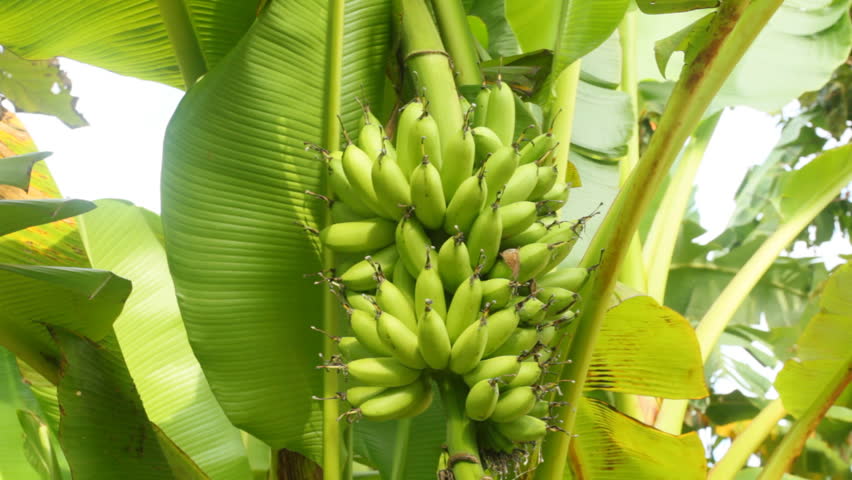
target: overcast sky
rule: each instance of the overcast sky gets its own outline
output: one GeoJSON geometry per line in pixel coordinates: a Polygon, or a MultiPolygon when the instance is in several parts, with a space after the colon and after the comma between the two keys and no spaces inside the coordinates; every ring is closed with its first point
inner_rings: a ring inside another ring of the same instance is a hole
{"type": "MultiPolygon", "coordinates": [[[[101,198],[123,198],[155,211],[160,212],[159,185],[162,141],[166,125],[182,95],[182,91],[156,83],[121,76],[77,62],[63,59],[61,65],[73,82],[72,94],[79,97],[78,109],[90,123],[89,127],[70,129],[53,117],[29,114],[19,114],[40,149],[54,152],[47,162],[64,196],[94,200],[101,198]]],[[[709,230],[707,238],[711,238],[723,230],[734,207],[733,196],[748,168],[764,159],[777,141],[780,132],[775,117],[750,109],[740,108],[724,114],[707,151],[698,175],[699,181],[696,200],[704,227],[709,230]]],[[[837,253],[852,254],[849,239],[836,238],[821,253],[800,248],[794,251],[800,255],[823,253],[831,267],[841,261],[837,253]]]]}

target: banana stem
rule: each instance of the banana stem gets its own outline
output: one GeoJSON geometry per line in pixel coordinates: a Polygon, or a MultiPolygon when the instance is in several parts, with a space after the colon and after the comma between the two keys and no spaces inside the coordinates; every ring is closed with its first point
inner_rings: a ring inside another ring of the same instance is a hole
{"type": "Polygon", "coordinates": [[[447,417],[447,445],[449,457],[448,463],[453,472],[455,480],[481,480],[485,475],[481,463],[474,424],[472,420],[466,416],[464,409],[466,386],[456,379],[444,378],[438,381],[439,390],[441,394],[447,417]]]}
{"type": "Polygon", "coordinates": [[[483,80],[478,61],[478,57],[475,46],[473,34],[470,30],[461,0],[431,0],[438,22],[441,36],[451,55],[452,64],[455,68],[457,76],[456,78],[459,85],[479,85],[483,80]]]}
{"type": "Polygon", "coordinates": [[[438,124],[440,139],[447,139],[461,130],[463,125],[463,117],[449,57],[446,51],[424,0],[400,0],[402,20],[402,37],[404,62],[412,71],[418,95],[424,95],[428,103],[428,109],[438,124]]]}
{"type": "Polygon", "coordinates": [[[162,19],[174,51],[186,89],[190,88],[199,78],[207,72],[207,65],[191,22],[187,8],[183,0],[158,0],[160,15],[162,19]]]}
{"type": "MultiPolygon", "coordinates": [[[[706,42],[694,61],[685,66],[669,101],[659,128],[647,150],[615,201],[604,222],[591,244],[581,265],[588,267],[600,263],[597,272],[581,294],[587,300],[578,322],[576,337],[570,346],[561,346],[557,354],[574,362],[562,371],[562,378],[576,382],[567,386],[563,399],[567,403],[558,413],[562,428],[569,432],[573,431],[577,407],[581,398],[594,346],[630,241],[637,230],[639,222],[689,134],[695,129],[709,104],[744,53],[774,12],[781,4],[783,0],[755,0],[751,2],[733,0],[722,4],[713,21],[706,42]]],[[[550,432],[545,442],[543,452],[545,461],[536,472],[535,478],[539,480],[563,478],[571,437],[560,432],[550,432]]]]}

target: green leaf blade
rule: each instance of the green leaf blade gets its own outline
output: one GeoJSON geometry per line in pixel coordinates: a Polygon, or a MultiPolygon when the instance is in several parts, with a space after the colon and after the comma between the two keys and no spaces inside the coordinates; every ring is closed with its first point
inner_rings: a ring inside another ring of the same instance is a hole
{"type": "Polygon", "coordinates": [[[52,152],[34,152],[20,155],[15,155],[10,157],[0,158],[0,185],[10,185],[21,189],[25,191],[29,189],[30,180],[34,164],[50,156],[52,152]]]}
{"type": "Polygon", "coordinates": [[[44,200],[0,200],[0,236],[30,227],[53,222],[82,214],[95,208],[94,204],[85,200],[42,199],[44,200]]]}

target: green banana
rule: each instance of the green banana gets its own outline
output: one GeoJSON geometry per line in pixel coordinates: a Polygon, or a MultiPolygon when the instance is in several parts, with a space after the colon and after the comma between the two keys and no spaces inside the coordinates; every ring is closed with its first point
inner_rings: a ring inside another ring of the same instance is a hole
{"type": "Polygon", "coordinates": [[[485,86],[483,86],[478,93],[475,100],[476,108],[473,119],[473,125],[476,127],[485,126],[486,122],[488,108],[490,103],[491,89],[485,86]]]}
{"type": "Polygon", "coordinates": [[[491,271],[489,275],[493,278],[499,277],[504,278],[509,278],[521,283],[528,281],[544,271],[551,259],[553,244],[539,243],[526,244],[518,249],[508,249],[501,252],[500,258],[491,271]]]}
{"type": "MultiPolygon", "coordinates": [[[[484,169],[489,203],[494,202],[499,194],[507,185],[515,175],[515,173],[518,168],[518,155],[513,146],[500,146],[494,153],[486,158],[483,165],[484,169]]],[[[512,202],[501,201],[501,203],[507,204],[512,202]]]]}
{"type": "Polygon", "coordinates": [[[511,280],[504,278],[493,278],[482,282],[482,289],[483,293],[482,300],[483,304],[490,304],[492,309],[501,309],[508,305],[514,293],[516,286],[511,280]]]}
{"type": "Polygon", "coordinates": [[[414,100],[403,108],[398,121],[397,130],[397,148],[399,165],[406,177],[409,178],[411,173],[419,162],[423,155],[421,144],[421,139],[417,132],[416,125],[420,118],[424,113],[424,105],[418,100],[414,100]]]}
{"type": "Polygon", "coordinates": [[[398,319],[412,332],[416,332],[416,316],[413,305],[404,292],[391,282],[381,277],[375,297],[377,303],[380,308],[398,319]]]}
{"type": "Polygon", "coordinates": [[[538,363],[531,361],[520,362],[520,367],[516,376],[509,381],[507,387],[511,389],[516,387],[529,386],[535,384],[542,374],[542,370],[538,363]]]}
{"type": "Polygon", "coordinates": [[[510,337],[517,327],[520,321],[519,313],[515,306],[512,306],[498,311],[490,315],[488,321],[488,340],[485,351],[485,355],[488,355],[495,351],[510,337]]]}
{"type": "Polygon", "coordinates": [[[527,414],[535,405],[537,398],[532,388],[528,386],[523,386],[509,389],[501,394],[490,420],[500,423],[511,422],[520,418],[527,414]]]}
{"type": "Polygon", "coordinates": [[[575,292],[565,289],[557,287],[544,287],[536,290],[536,297],[543,302],[550,303],[549,311],[558,313],[573,305],[578,301],[579,297],[575,292]]]}
{"type": "Polygon", "coordinates": [[[548,154],[554,147],[556,143],[554,138],[551,132],[547,132],[537,136],[529,142],[521,149],[519,162],[521,165],[543,161],[548,154]]]}
{"type": "Polygon", "coordinates": [[[347,389],[345,395],[348,402],[356,408],[368,400],[387,390],[388,387],[383,387],[360,385],[362,386],[354,386],[347,389]]]}
{"type": "Polygon", "coordinates": [[[460,336],[470,325],[475,324],[479,315],[482,298],[482,283],[478,275],[474,273],[469,279],[461,283],[454,293],[446,317],[447,330],[452,341],[455,342],[460,336]]]}
{"type": "Polygon", "coordinates": [[[384,134],[380,124],[367,121],[366,120],[361,127],[358,138],[358,144],[363,151],[374,161],[379,157],[384,147],[384,134]]]}
{"type": "Polygon", "coordinates": [[[589,277],[589,270],[581,267],[568,268],[558,269],[544,275],[537,280],[538,287],[558,287],[573,291],[579,291],[589,277]]]}
{"type": "Polygon", "coordinates": [[[526,164],[518,167],[506,183],[505,190],[502,197],[502,203],[506,205],[521,201],[528,200],[536,185],[538,180],[539,167],[535,164],[526,164]]]}
{"type": "Polygon", "coordinates": [[[380,354],[380,352],[374,352],[370,350],[355,337],[349,336],[339,337],[338,343],[337,341],[338,348],[345,359],[350,360],[375,356],[376,354],[380,354]]]}
{"type": "Polygon", "coordinates": [[[558,171],[556,166],[539,166],[537,173],[536,184],[528,196],[529,200],[536,201],[540,200],[555,186],[558,176],[558,171]]]}
{"type": "Polygon", "coordinates": [[[547,201],[554,204],[559,208],[566,203],[570,195],[571,185],[565,183],[557,182],[552,188],[541,197],[540,201],[547,201]]]}
{"type": "Polygon", "coordinates": [[[363,417],[374,421],[384,421],[394,419],[403,418],[408,411],[417,403],[426,392],[426,382],[421,380],[417,380],[408,385],[388,389],[363,402],[359,408],[363,417]]]}
{"type": "Polygon", "coordinates": [[[539,400],[528,414],[528,416],[539,418],[546,417],[550,416],[550,403],[543,400],[539,400]]]}
{"type": "Polygon", "coordinates": [[[395,246],[391,245],[355,264],[346,270],[340,277],[347,289],[358,291],[363,291],[373,289],[378,285],[376,278],[376,265],[380,266],[382,272],[386,275],[391,275],[398,260],[398,253],[395,246]]]}
{"type": "Polygon", "coordinates": [[[395,359],[388,357],[376,357],[370,358],[358,359],[347,363],[347,371],[354,379],[367,385],[390,387],[394,387],[407,385],[415,381],[420,375],[420,370],[413,369],[405,366],[395,359]]]}
{"type": "Polygon", "coordinates": [[[471,130],[475,146],[475,159],[474,168],[477,168],[485,163],[488,158],[504,147],[499,137],[489,128],[482,126],[477,126],[471,130]]]}
{"type": "Polygon", "coordinates": [[[520,368],[521,363],[516,355],[506,355],[482,360],[476,367],[464,375],[464,381],[468,386],[472,386],[485,379],[495,378],[502,379],[504,376],[507,380],[518,373],[520,368]]]}
{"type": "Polygon", "coordinates": [[[487,273],[496,261],[499,248],[502,231],[502,222],[498,211],[499,207],[499,200],[481,212],[472,225],[470,233],[468,236],[468,245],[470,264],[472,268],[480,268],[480,272],[487,273]]]}
{"type": "Polygon", "coordinates": [[[463,375],[475,368],[483,356],[488,339],[487,318],[487,312],[484,313],[479,321],[471,323],[458,337],[453,343],[450,356],[450,370],[459,375],[463,375]]]}
{"type": "MultiPolygon", "coordinates": [[[[398,260],[397,265],[394,269],[392,277],[393,277],[393,282],[409,301],[413,306],[414,304],[415,279],[402,264],[400,259],[398,260]]],[[[399,249],[397,245],[398,253],[399,249]]]]}
{"type": "Polygon", "coordinates": [[[454,292],[462,282],[466,281],[473,274],[473,270],[470,265],[468,249],[464,242],[464,235],[460,232],[445,241],[441,247],[438,254],[438,269],[444,288],[449,292],[454,292]]]}
{"type": "Polygon", "coordinates": [[[450,356],[452,347],[445,323],[439,314],[434,310],[430,308],[430,302],[427,301],[424,309],[424,313],[418,325],[418,338],[420,346],[420,351],[427,365],[431,368],[438,370],[446,369],[449,364],[450,356]]]}
{"type": "Polygon", "coordinates": [[[426,364],[421,354],[417,336],[408,326],[399,319],[387,312],[381,312],[377,320],[377,333],[396,359],[405,366],[416,369],[420,369],[425,368],[426,364]]]}
{"type": "Polygon", "coordinates": [[[447,200],[451,201],[462,182],[472,175],[475,155],[475,145],[472,134],[467,128],[461,130],[460,134],[456,134],[446,140],[443,152],[443,165],[440,173],[442,184],[444,194],[447,200]]]}
{"type": "Polygon", "coordinates": [[[476,421],[485,421],[490,417],[496,407],[497,402],[499,398],[499,389],[497,385],[497,381],[493,379],[485,379],[473,385],[469,391],[465,401],[465,412],[468,417],[476,421]]]}
{"type": "Polygon", "coordinates": [[[513,143],[515,124],[515,98],[509,85],[498,77],[497,88],[492,91],[489,100],[488,108],[486,114],[485,125],[495,132],[503,144],[508,145],[513,143]]]}
{"type": "Polygon", "coordinates": [[[500,347],[490,353],[487,353],[486,356],[495,357],[509,355],[518,355],[533,348],[533,347],[539,340],[539,331],[535,328],[516,328],[500,347]]]}
{"type": "Polygon", "coordinates": [[[340,223],[363,220],[365,217],[361,215],[353,209],[347,204],[342,201],[336,200],[333,200],[330,206],[331,218],[332,223],[340,223]]]}
{"type": "Polygon", "coordinates": [[[336,152],[327,157],[328,167],[327,171],[329,187],[335,198],[344,203],[358,214],[364,217],[371,217],[377,214],[367,204],[359,194],[355,193],[343,169],[341,152],[336,152]]]}
{"type": "Polygon", "coordinates": [[[502,239],[500,249],[516,248],[531,243],[539,242],[539,239],[547,233],[547,229],[545,225],[538,220],[525,230],[517,235],[502,239]]]}
{"type": "Polygon", "coordinates": [[[446,209],[446,213],[443,224],[444,231],[449,234],[453,234],[459,231],[469,233],[471,227],[487,198],[487,186],[483,179],[483,175],[478,175],[469,177],[462,182],[446,209]]]}
{"type": "Polygon", "coordinates": [[[369,350],[375,352],[375,354],[385,356],[391,356],[392,352],[380,337],[377,331],[377,322],[375,314],[366,312],[362,310],[353,310],[349,312],[350,314],[350,324],[355,336],[359,341],[363,345],[369,350]]]}
{"type": "Polygon", "coordinates": [[[510,204],[505,204],[499,208],[499,212],[503,226],[502,237],[504,239],[520,234],[533,225],[537,218],[537,207],[535,203],[527,201],[522,201],[510,204]]]}
{"type": "Polygon", "coordinates": [[[432,402],[434,394],[431,383],[428,379],[428,377],[424,377],[420,380],[424,382],[424,390],[420,397],[403,413],[401,418],[413,418],[423,413],[428,409],[432,402]]]}
{"type": "Polygon", "coordinates": [[[352,222],[348,222],[329,225],[320,232],[320,241],[328,248],[336,252],[345,253],[355,253],[378,250],[393,243],[395,236],[395,224],[380,218],[373,218],[352,222]]]}
{"type": "Polygon", "coordinates": [[[346,296],[346,304],[353,309],[361,311],[374,316],[375,310],[375,299],[365,294],[357,293],[351,293],[346,296]]]}
{"type": "Polygon", "coordinates": [[[438,170],[429,159],[427,154],[412,172],[410,193],[415,215],[427,229],[441,229],[446,211],[446,202],[441,181],[441,175],[438,170]]]}
{"type": "Polygon", "coordinates": [[[396,160],[390,157],[383,152],[372,165],[371,174],[372,183],[378,199],[382,199],[378,204],[384,210],[385,214],[396,220],[400,219],[405,212],[402,206],[410,206],[412,203],[408,179],[399,166],[396,160]]]}
{"type": "Polygon", "coordinates": [[[431,242],[419,221],[415,218],[411,216],[404,216],[397,226],[395,232],[395,239],[402,263],[408,271],[411,276],[415,278],[419,275],[421,269],[425,263],[426,249],[431,246],[431,242]]]}
{"type": "Polygon", "coordinates": [[[547,304],[534,297],[525,297],[517,303],[520,320],[525,324],[536,325],[543,321],[548,312],[547,304]]]}
{"type": "Polygon", "coordinates": [[[348,180],[354,193],[362,198],[363,202],[373,211],[380,216],[386,216],[379,203],[371,178],[372,165],[373,161],[366,153],[354,144],[349,144],[344,148],[342,159],[342,166],[348,180]]]}
{"type": "Polygon", "coordinates": [[[495,423],[496,428],[500,433],[514,442],[520,443],[537,441],[543,438],[547,432],[547,424],[541,419],[529,415],[525,415],[509,422],[495,423]]]}
{"type": "Polygon", "coordinates": [[[429,299],[431,303],[430,309],[435,311],[441,318],[445,318],[447,314],[447,310],[444,292],[444,288],[438,271],[431,261],[431,249],[427,249],[426,265],[417,278],[415,288],[415,300],[414,307],[419,322],[425,311],[424,307],[426,299],[429,299]]]}

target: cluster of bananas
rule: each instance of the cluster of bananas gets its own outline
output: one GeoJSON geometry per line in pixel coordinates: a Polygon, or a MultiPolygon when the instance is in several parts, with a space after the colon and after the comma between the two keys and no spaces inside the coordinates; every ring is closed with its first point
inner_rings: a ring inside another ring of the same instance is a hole
{"type": "Polygon", "coordinates": [[[425,411],[432,399],[431,378],[459,376],[469,388],[464,409],[497,450],[511,451],[516,443],[534,441],[545,435],[548,404],[540,399],[548,388],[542,379],[561,335],[560,328],[573,318],[577,289],[588,273],[583,269],[552,270],[566,258],[581,232],[584,222],[560,222],[557,212],[568,198],[570,185],[561,180],[554,162],[555,139],[549,132],[515,143],[515,98],[508,85],[499,81],[497,87],[484,88],[466,114],[464,128],[448,138],[440,138],[438,126],[425,104],[417,99],[403,108],[398,123],[396,145],[391,144],[378,120],[366,108],[357,143],[350,141],[343,151],[325,153],[330,188],[337,199],[331,203],[332,223],[319,233],[322,244],[336,254],[336,270],[323,276],[346,308],[353,336],[337,338],[341,357],[328,365],[347,371],[351,384],[343,396],[354,408],[351,413],[375,420],[413,417],[425,411]]]}

